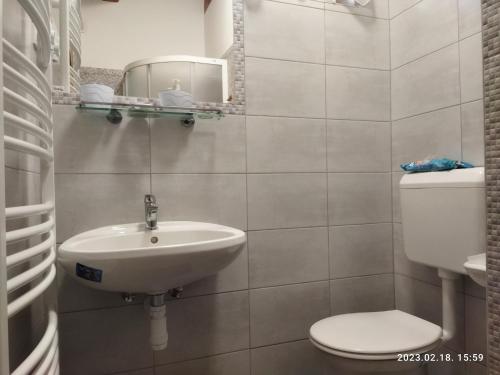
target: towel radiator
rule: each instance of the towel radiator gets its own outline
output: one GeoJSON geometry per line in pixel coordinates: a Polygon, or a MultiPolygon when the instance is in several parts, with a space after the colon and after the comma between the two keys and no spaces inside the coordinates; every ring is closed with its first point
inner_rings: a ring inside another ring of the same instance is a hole
{"type": "MultiPolygon", "coordinates": [[[[4,141],[0,143],[1,176],[0,181],[0,249],[0,375],[25,375],[29,374],[50,375],[59,373],[57,319],[54,297],[46,293],[54,281],[56,272],[55,257],[54,173],[52,143],[52,114],[50,72],[50,0],[17,0],[36,28],[36,63],[4,38],[0,47],[3,64],[0,79],[3,88],[0,92],[0,103],[2,114],[0,118],[0,131],[4,141]],[[5,208],[5,195],[4,150],[11,150],[36,157],[40,160],[41,204],[5,208]],[[43,295],[48,308],[46,329],[38,343],[24,361],[15,370],[9,367],[9,348],[8,329],[9,319],[32,304],[34,300],[43,295]],[[28,247],[8,256],[6,249],[8,243],[36,237],[40,238],[40,242],[32,246],[30,240],[28,247]],[[20,218],[38,218],[37,224],[28,224],[20,229],[6,231],[6,221],[20,218]],[[21,264],[25,266],[24,271],[8,279],[6,271],[21,264]],[[5,124],[26,136],[17,137],[5,135],[4,130],[5,124]]],[[[3,9],[3,0],[0,0],[0,9],[3,9]]]]}

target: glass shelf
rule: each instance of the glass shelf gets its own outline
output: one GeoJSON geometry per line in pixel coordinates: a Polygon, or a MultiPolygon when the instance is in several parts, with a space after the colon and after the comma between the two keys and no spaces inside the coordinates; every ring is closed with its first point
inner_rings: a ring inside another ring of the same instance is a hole
{"type": "Polygon", "coordinates": [[[75,107],[81,111],[92,113],[99,115],[105,115],[108,120],[113,123],[120,123],[124,116],[142,118],[151,118],[174,117],[179,118],[183,125],[188,126],[194,125],[196,119],[210,119],[214,118],[219,119],[224,116],[223,111],[216,109],[203,109],[192,107],[168,107],[156,106],[152,104],[137,104],[115,103],[91,102],[82,102],[75,107]]]}

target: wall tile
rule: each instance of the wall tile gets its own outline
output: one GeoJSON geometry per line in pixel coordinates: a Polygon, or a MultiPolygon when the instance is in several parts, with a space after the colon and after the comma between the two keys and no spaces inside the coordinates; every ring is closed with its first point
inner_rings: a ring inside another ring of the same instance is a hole
{"type": "Polygon", "coordinates": [[[155,353],[155,365],[164,364],[229,352],[247,349],[249,344],[248,297],[248,291],[227,293],[171,301],[167,303],[167,314],[169,341],[167,349],[155,353]]]}
{"type": "Polygon", "coordinates": [[[462,153],[463,159],[477,166],[484,166],[485,157],[484,142],[484,104],[482,100],[461,105],[462,137],[462,153]]]}
{"type": "Polygon", "coordinates": [[[388,14],[389,9],[388,2],[390,0],[374,0],[370,2],[370,3],[363,7],[358,7],[346,6],[325,1],[325,9],[330,11],[341,12],[356,15],[361,15],[369,17],[373,17],[377,18],[388,19],[389,13],[388,14]]]}
{"type": "Polygon", "coordinates": [[[461,138],[460,115],[460,107],[456,106],[393,122],[392,139],[392,147],[393,171],[400,171],[400,164],[413,161],[422,160],[430,158],[440,158],[445,157],[457,160],[461,159],[461,138]]]}
{"type": "MultiPolygon", "coordinates": [[[[5,149],[4,152],[4,162],[6,167],[14,169],[18,169],[33,172],[40,172],[40,158],[21,152],[5,149]]],[[[4,128],[4,135],[13,137],[22,140],[34,143],[37,143],[36,138],[19,130],[13,129],[7,125],[4,128]]]]}
{"type": "Polygon", "coordinates": [[[458,21],[457,0],[441,0],[437,2],[432,0],[423,0],[391,21],[391,46],[392,66],[395,68],[414,60],[448,45],[458,40],[458,21]]]}
{"type": "MultiPolygon", "coordinates": [[[[123,300],[121,293],[109,292],[90,288],[79,283],[66,273],[62,267],[58,267],[57,274],[58,311],[61,313],[81,311],[85,310],[109,308],[130,305],[123,300]]],[[[144,299],[142,295],[135,296],[134,304],[142,304],[144,299]]]]}
{"type": "Polygon", "coordinates": [[[458,46],[455,44],[397,69],[392,71],[392,119],[394,120],[454,105],[460,103],[460,92],[458,46]]]}
{"type": "Polygon", "coordinates": [[[319,226],[325,226],[327,222],[326,204],[327,200],[326,175],[321,173],[305,174],[264,174],[248,175],[248,218],[249,230],[319,226]]]}
{"type": "Polygon", "coordinates": [[[355,16],[348,14],[336,12],[325,12],[326,34],[326,63],[332,65],[338,65],[365,68],[382,69],[386,70],[390,69],[390,64],[389,21],[385,20],[368,17],[355,16]]]}
{"type": "MultiPolygon", "coordinates": [[[[438,325],[442,325],[442,295],[441,288],[421,281],[396,274],[395,281],[396,308],[424,319],[438,325]]],[[[464,299],[463,294],[457,292],[455,310],[458,327],[465,327],[464,316],[464,299]]],[[[464,329],[458,329],[455,336],[451,341],[447,343],[448,347],[458,352],[464,352],[464,329]]],[[[457,287],[460,287],[460,282],[457,282],[457,287]]]]}
{"type": "Polygon", "coordinates": [[[390,73],[384,71],[341,67],[327,66],[326,71],[327,99],[327,117],[331,119],[386,121],[390,121],[390,73]]]}
{"type": "Polygon", "coordinates": [[[61,373],[74,375],[85,374],[106,374],[133,369],[149,367],[153,367],[153,353],[149,344],[149,325],[143,305],[63,314],[60,314],[60,332],[61,373]]]}
{"type": "Polygon", "coordinates": [[[152,190],[160,203],[160,217],[161,221],[174,220],[203,221],[232,226],[241,229],[246,229],[246,182],[245,175],[241,174],[176,174],[172,175],[158,174],[152,174],[152,190]]]}
{"type": "Polygon", "coordinates": [[[216,274],[188,285],[185,285],[183,295],[186,296],[194,296],[235,291],[244,290],[248,289],[248,250],[246,245],[245,247],[233,262],[220,271],[216,274]]]}
{"type": "Polygon", "coordinates": [[[328,156],[328,168],[329,172],[385,172],[390,171],[391,159],[391,128],[390,123],[382,122],[354,121],[336,120],[329,120],[327,124],[328,156]]]}
{"type": "Polygon", "coordinates": [[[240,351],[238,352],[231,353],[183,362],[171,364],[172,365],[160,366],[155,368],[155,375],[250,375],[250,355],[249,351],[240,351]]]}
{"type": "Polygon", "coordinates": [[[386,224],[363,225],[331,227],[329,231],[330,239],[330,265],[331,277],[336,279],[341,278],[388,273],[393,272],[392,226],[392,224],[388,223],[386,224]]]}
{"type": "Polygon", "coordinates": [[[5,207],[13,207],[41,203],[40,186],[40,174],[22,170],[18,170],[7,167],[4,169],[5,177],[5,207]]]}
{"type": "Polygon", "coordinates": [[[246,2],[245,15],[245,54],[249,56],[318,63],[324,63],[325,54],[324,33],[324,13],[322,9],[307,8],[271,1],[261,1],[257,4],[246,2]],[[281,22],[276,22],[277,18],[281,22]]]}
{"type": "MultiPolygon", "coordinates": [[[[324,1],[322,0],[267,0],[270,1],[274,1],[287,4],[298,5],[305,7],[310,7],[320,9],[324,9],[324,1]]],[[[253,6],[251,7],[257,7],[261,2],[260,0],[258,1],[254,2],[250,2],[246,3],[247,7],[253,6]]]]}
{"type": "Polygon", "coordinates": [[[73,236],[84,231],[97,228],[101,226],[138,222],[144,222],[144,195],[150,192],[149,175],[141,174],[58,174],[56,178],[56,204],[57,238],[60,243],[73,236]]]}
{"type": "Polygon", "coordinates": [[[358,174],[350,173],[330,173],[328,176],[328,203],[329,221],[330,225],[367,224],[392,221],[391,194],[391,175],[387,173],[362,173],[358,174]]]}
{"type": "Polygon", "coordinates": [[[315,172],[326,171],[326,148],[325,139],[326,133],[325,120],[290,118],[248,116],[246,121],[247,131],[247,144],[248,172],[315,172]]]}
{"type": "Polygon", "coordinates": [[[326,375],[326,355],[322,353],[313,346],[309,340],[302,340],[300,341],[252,349],[251,353],[252,363],[252,375],[313,375],[326,375]]]}
{"type": "Polygon", "coordinates": [[[442,346],[432,351],[438,355],[450,355],[454,360],[454,362],[439,361],[428,364],[428,375],[466,375],[466,363],[460,363],[457,359],[457,352],[452,350],[445,346],[442,346]]]}
{"type": "Polygon", "coordinates": [[[314,228],[283,230],[252,231],[248,233],[249,255],[250,287],[254,288],[279,285],[324,280],[329,279],[328,260],[328,232],[326,228],[314,228]]]}
{"type": "Polygon", "coordinates": [[[476,33],[481,32],[482,28],[481,1],[482,0],[458,0],[459,8],[459,31],[460,39],[467,37],[476,33]]]}
{"type": "Polygon", "coordinates": [[[251,347],[255,347],[308,338],[309,327],[317,321],[329,315],[329,290],[328,281],[320,282],[250,290],[251,347]]]}
{"type": "Polygon", "coordinates": [[[151,120],[151,145],[152,173],[244,173],[246,168],[245,163],[245,117],[228,115],[220,119],[210,119],[198,120],[194,127],[188,128],[180,125],[178,118],[161,118],[151,120]]]}
{"type": "Polygon", "coordinates": [[[411,277],[440,287],[441,285],[441,280],[438,276],[438,272],[436,268],[423,265],[409,260],[404,250],[403,235],[403,229],[402,224],[394,224],[393,231],[394,257],[394,269],[395,273],[411,277]]]}
{"type": "Polygon", "coordinates": [[[145,368],[147,369],[133,370],[124,372],[116,373],[114,374],[119,375],[155,375],[154,370],[154,368],[145,368]]]}
{"type": "Polygon", "coordinates": [[[483,70],[482,47],[482,34],[479,33],[460,41],[460,66],[461,88],[461,99],[462,103],[484,98],[483,97],[483,70]]]}
{"type": "Polygon", "coordinates": [[[394,309],[394,279],[392,274],[380,275],[331,280],[331,303],[332,313],[335,315],[348,313],[361,312],[381,311],[394,309]]]}
{"type": "Polygon", "coordinates": [[[401,213],[400,190],[400,183],[402,176],[403,178],[404,173],[400,172],[392,172],[392,195],[393,199],[392,200],[393,222],[399,223],[402,221],[401,217],[401,213]]]}
{"type": "Polygon", "coordinates": [[[393,18],[400,14],[402,12],[408,9],[423,0],[389,0],[389,5],[390,17],[393,18]]]}
{"type": "MultiPolygon", "coordinates": [[[[487,355],[487,306],[485,300],[467,296],[465,298],[465,352],[472,354],[474,353],[487,355]]],[[[486,361],[482,364],[486,365],[486,361]]]]}
{"type": "Polygon", "coordinates": [[[124,117],[120,124],[112,124],[103,116],[98,116],[75,110],[74,106],[66,105],[55,105],[54,110],[54,141],[55,167],[56,173],[149,173],[150,167],[149,138],[149,126],[147,119],[124,117]]]}
{"type": "Polygon", "coordinates": [[[472,363],[468,365],[467,370],[467,375],[487,375],[488,373],[488,369],[484,366],[480,364],[476,364],[472,363]]]}
{"type": "Polygon", "coordinates": [[[247,57],[245,66],[246,70],[246,111],[248,115],[263,115],[278,116],[324,118],[325,114],[325,86],[324,81],[325,69],[323,65],[263,59],[247,57]]]}

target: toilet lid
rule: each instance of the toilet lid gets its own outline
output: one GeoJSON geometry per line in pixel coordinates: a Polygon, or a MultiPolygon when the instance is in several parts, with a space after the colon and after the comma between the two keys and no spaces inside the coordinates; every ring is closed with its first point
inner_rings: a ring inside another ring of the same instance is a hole
{"type": "Polygon", "coordinates": [[[398,310],[378,312],[346,314],[330,317],[317,322],[310,329],[310,337],[321,345],[340,351],[363,354],[382,354],[406,352],[429,346],[437,342],[442,336],[442,328],[430,322],[398,310]]]}

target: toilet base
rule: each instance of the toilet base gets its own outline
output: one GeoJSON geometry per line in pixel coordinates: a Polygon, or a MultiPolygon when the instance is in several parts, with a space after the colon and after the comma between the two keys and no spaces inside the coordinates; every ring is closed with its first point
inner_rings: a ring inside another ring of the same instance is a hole
{"type": "Polygon", "coordinates": [[[428,375],[427,363],[399,362],[395,360],[384,360],[380,361],[372,360],[355,360],[341,357],[327,353],[322,352],[324,356],[327,356],[327,361],[332,371],[332,375],[361,375],[365,374],[394,375],[428,375]]]}

